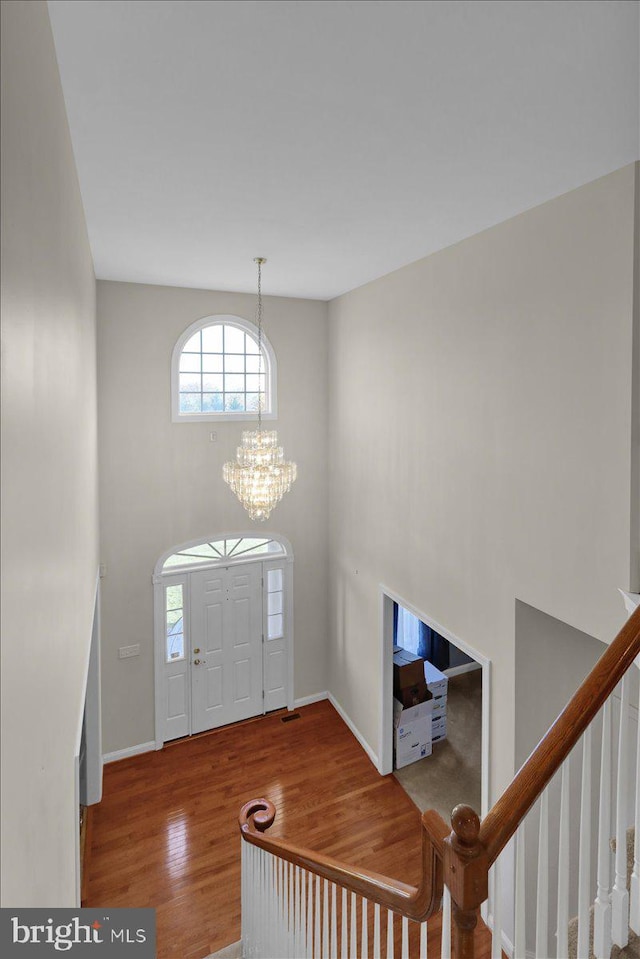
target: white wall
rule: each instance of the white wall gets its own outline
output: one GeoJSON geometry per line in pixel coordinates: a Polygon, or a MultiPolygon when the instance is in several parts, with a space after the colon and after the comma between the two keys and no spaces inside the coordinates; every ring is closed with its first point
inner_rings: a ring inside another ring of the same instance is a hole
{"type": "Polygon", "coordinates": [[[74,754],[82,711],[97,575],[97,487],[95,365],[95,283],[46,4],[3,2],[2,9],[2,525],[2,891],[4,906],[74,906],[76,883],[75,844],[79,813],[74,801],[74,754]]]}
{"type": "Polygon", "coordinates": [[[514,752],[514,619],[518,598],[602,640],[610,641],[626,617],[616,587],[638,588],[630,570],[631,504],[640,491],[631,488],[633,255],[635,169],[631,165],[341,297],[330,304],[330,541],[332,602],[330,688],[371,746],[377,743],[380,703],[378,586],[383,583],[492,660],[492,798],[512,776],[514,752]]]}
{"type": "Polygon", "coordinates": [[[169,362],[176,339],[192,322],[207,315],[231,313],[254,321],[256,296],[250,295],[99,281],[98,290],[99,405],[102,561],[108,568],[102,583],[102,624],[103,732],[105,753],[148,742],[154,739],[152,570],[162,552],[179,543],[221,532],[255,530],[281,533],[291,541],[294,552],[295,697],[302,697],[327,689],[327,585],[327,307],[323,302],[265,297],[264,330],[274,348],[278,365],[278,419],[274,424],[287,457],[298,463],[298,480],[264,525],[252,522],[222,479],[222,462],[234,458],[242,428],[252,428],[250,423],[171,423],[169,362]],[[118,647],[140,642],[141,656],[118,661],[118,647]],[[210,431],[217,431],[217,443],[209,442],[210,431]]]}

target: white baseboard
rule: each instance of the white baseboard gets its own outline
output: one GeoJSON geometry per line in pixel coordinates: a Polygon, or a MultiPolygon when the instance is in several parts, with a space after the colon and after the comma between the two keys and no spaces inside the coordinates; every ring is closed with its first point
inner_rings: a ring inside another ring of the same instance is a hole
{"type": "Polygon", "coordinates": [[[299,698],[294,701],[294,708],[298,708],[328,699],[329,695],[327,691],[319,692],[305,697],[299,698]]]}
{"type": "Polygon", "coordinates": [[[156,742],[152,741],[105,754],[103,756],[103,762],[106,764],[148,752],[156,750],[156,742]]]}
{"type": "Polygon", "coordinates": [[[475,670],[482,669],[482,664],[475,662],[467,663],[455,667],[451,667],[443,670],[443,673],[450,678],[464,674],[475,670]]]}
{"type": "Polygon", "coordinates": [[[341,705],[329,691],[328,698],[331,703],[369,757],[374,766],[378,769],[379,765],[378,756],[365,739],[341,705]]]}

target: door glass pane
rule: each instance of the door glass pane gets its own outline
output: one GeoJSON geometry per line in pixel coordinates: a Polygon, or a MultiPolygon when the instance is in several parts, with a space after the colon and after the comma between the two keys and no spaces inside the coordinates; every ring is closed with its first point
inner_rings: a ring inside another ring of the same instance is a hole
{"type": "Polygon", "coordinates": [[[283,595],[281,591],[268,593],[268,614],[270,615],[282,613],[283,609],[283,595]]]}
{"type": "Polygon", "coordinates": [[[182,633],[177,633],[169,637],[167,643],[167,661],[169,662],[184,659],[184,637],[182,633]]]}
{"type": "Polygon", "coordinates": [[[277,614],[279,615],[268,616],[268,639],[271,640],[282,638],[283,634],[283,618],[282,614],[277,614]]]}
{"type": "Polygon", "coordinates": [[[283,588],[283,570],[280,568],[268,570],[268,592],[281,591],[283,588]]]}
{"type": "Polygon", "coordinates": [[[176,584],[165,588],[165,628],[166,650],[166,662],[172,662],[184,658],[184,632],[183,609],[183,584],[176,584]]]}

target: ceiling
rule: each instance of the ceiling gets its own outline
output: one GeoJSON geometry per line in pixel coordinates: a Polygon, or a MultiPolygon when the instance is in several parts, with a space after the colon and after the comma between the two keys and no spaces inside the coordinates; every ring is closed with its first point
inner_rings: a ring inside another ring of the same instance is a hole
{"type": "Polygon", "coordinates": [[[639,157],[639,10],[637,0],[407,0],[235,0],[48,0],[96,273],[99,278],[237,291],[255,290],[254,255],[267,256],[263,285],[266,294],[329,299],[633,161],[639,157]]]}

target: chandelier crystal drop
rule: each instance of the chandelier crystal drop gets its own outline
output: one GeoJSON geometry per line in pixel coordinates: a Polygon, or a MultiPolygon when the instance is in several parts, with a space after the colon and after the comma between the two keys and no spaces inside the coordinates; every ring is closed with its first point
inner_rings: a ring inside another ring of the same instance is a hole
{"type": "MultiPolygon", "coordinates": [[[[236,461],[226,462],[223,467],[223,478],[238,498],[252,520],[265,521],[298,476],[295,462],[285,461],[283,448],[278,445],[277,431],[262,429],[262,417],[263,399],[261,394],[258,410],[258,429],[243,431],[241,444],[237,449],[236,461]]],[[[261,257],[254,259],[258,266],[258,346],[260,369],[262,374],[262,310],[261,269],[266,260],[261,257]]]]}

